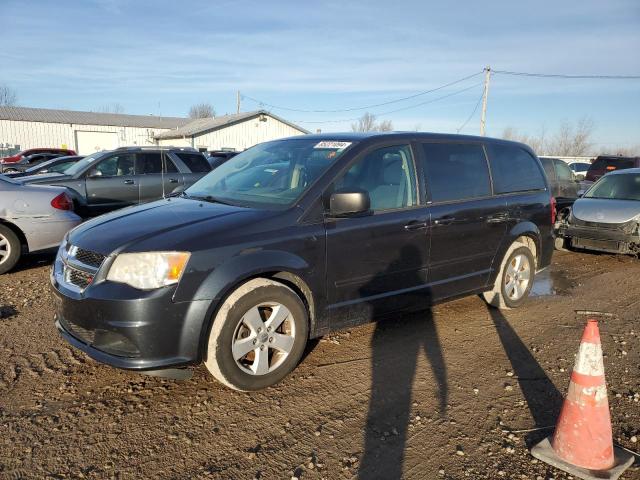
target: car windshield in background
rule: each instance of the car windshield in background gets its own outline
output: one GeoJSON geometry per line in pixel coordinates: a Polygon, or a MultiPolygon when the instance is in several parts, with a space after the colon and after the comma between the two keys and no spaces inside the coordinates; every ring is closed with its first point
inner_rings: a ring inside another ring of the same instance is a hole
{"type": "Polygon", "coordinates": [[[615,174],[605,176],[598,182],[585,194],[585,198],[625,200],[633,200],[640,201],[640,174],[615,174]]]}
{"type": "Polygon", "coordinates": [[[328,167],[340,157],[352,142],[310,140],[306,139],[289,139],[260,144],[230,159],[186,190],[187,196],[237,205],[261,207],[282,207],[291,205],[303,194],[310,185],[326,171],[328,167]]]}
{"type": "Polygon", "coordinates": [[[78,161],[73,165],[64,171],[64,174],[67,175],[74,176],[85,169],[88,165],[92,163],[99,158],[100,158],[105,154],[110,152],[100,152],[93,155],[84,158],[78,161]]]}

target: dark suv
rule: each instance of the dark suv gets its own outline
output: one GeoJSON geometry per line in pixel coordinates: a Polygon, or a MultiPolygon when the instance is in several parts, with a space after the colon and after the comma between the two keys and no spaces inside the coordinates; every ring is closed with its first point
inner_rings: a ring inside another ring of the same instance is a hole
{"type": "Polygon", "coordinates": [[[232,158],[187,189],[182,195],[116,212],[86,222],[69,233],[60,248],[50,277],[57,301],[56,325],[65,339],[95,359],[116,367],[168,375],[180,368],[203,361],[216,379],[237,390],[255,390],[277,383],[298,364],[308,339],[402,311],[425,308],[434,303],[464,295],[481,294],[490,304],[504,309],[521,305],[531,289],[536,271],[549,265],[553,249],[553,202],[539,161],[527,145],[479,137],[414,133],[307,135],[260,144],[232,158]]]}
{"type": "Polygon", "coordinates": [[[183,190],[212,170],[204,155],[191,148],[125,147],[110,151],[104,151],[85,157],[63,172],[24,177],[19,179],[22,183],[66,186],[70,189],[77,212],[84,216],[93,216],[127,206],[159,199],[183,190]]]}
{"type": "Polygon", "coordinates": [[[640,167],[640,157],[605,156],[597,156],[589,168],[585,176],[585,181],[594,182],[607,173],[616,170],[635,168],[640,167]]]}

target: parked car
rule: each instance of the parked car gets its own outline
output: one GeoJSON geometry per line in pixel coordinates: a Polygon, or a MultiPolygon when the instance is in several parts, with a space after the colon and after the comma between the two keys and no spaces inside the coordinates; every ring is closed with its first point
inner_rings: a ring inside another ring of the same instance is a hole
{"type": "Polygon", "coordinates": [[[0,159],[0,164],[7,164],[19,162],[23,157],[27,157],[36,154],[48,153],[52,153],[62,155],[76,155],[75,151],[70,149],[56,148],[34,148],[25,150],[19,152],[14,155],[4,157],[0,159]]]}
{"type": "Polygon", "coordinates": [[[607,173],[617,170],[640,167],[640,157],[605,156],[598,156],[590,166],[585,176],[585,181],[594,182],[607,173]]]}
{"type": "Polygon", "coordinates": [[[6,174],[15,173],[19,173],[49,160],[61,157],[63,154],[49,153],[41,153],[39,154],[34,154],[23,158],[17,162],[9,164],[4,164],[0,165],[0,172],[6,174]]]}
{"type": "Polygon", "coordinates": [[[537,270],[548,267],[553,250],[554,203],[539,161],[529,147],[518,143],[479,137],[417,133],[361,134],[305,135],[263,143],[235,156],[187,189],[182,195],[111,213],[89,221],[70,232],[60,247],[51,279],[57,302],[56,326],[65,339],[98,361],[122,368],[173,376],[175,369],[204,361],[213,377],[238,390],[258,390],[282,380],[299,362],[308,339],[379,318],[465,295],[481,294],[487,302],[500,308],[518,307],[526,300],[537,270]]]}
{"type": "Polygon", "coordinates": [[[570,206],[579,197],[578,193],[580,186],[578,181],[576,180],[572,171],[567,164],[567,163],[560,159],[549,157],[539,157],[544,169],[552,194],[555,198],[557,203],[557,208],[560,209],[570,206]]]}
{"type": "Polygon", "coordinates": [[[237,154],[241,152],[229,151],[209,151],[206,156],[208,161],[213,169],[214,169],[223,164],[223,163],[237,155],[237,154]]]}
{"type": "Polygon", "coordinates": [[[83,156],[60,156],[44,162],[37,164],[26,169],[26,170],[14,173],[6,173],[6,177],[15,178],[23,177],[31,175],[50,173],[62,173],[78,161],[84,158],[83,156]]]}
{"type": "Polygon", "coordinates": [[[73,213],[73,204],[64,187],[34,186],[25,186],[0,174],[0,274],[6,273],[14,267],[24,252],[34,252],[57,247],[67,231],[81,223],[81,218],[73,213]]]}
{"type": "Polygon", "coordinates": [[[615,253],[639,255],[640,249],[640,168],[615,170],[600,178],[585,194],[574,203],[573,207],[560,213],[558,220],[557,242],[560,248],[565,247],[615,253]]]}
{"type": "Polygon", "coordinates": [[[580,181],[585,180],[586,173],[591,165],[591,163],[583,162],[570,162],[568,165],[571,170],[572,170],[574,174],[576,179],[580,181]]]}
{"type": "Polygon", "coordinates": [[[77,162],[62,173],[55,173],[24,177],[18,180],[30,184],[44,184],[65,186],[70,189],[78,212],[84,216],[94,216],[116,209],[158,199],[180,191],[192,184],[211,170],[210,165],[202,154],[190,148],[124,147],[111,151],[103,151],[84,158],[77,162]]]}

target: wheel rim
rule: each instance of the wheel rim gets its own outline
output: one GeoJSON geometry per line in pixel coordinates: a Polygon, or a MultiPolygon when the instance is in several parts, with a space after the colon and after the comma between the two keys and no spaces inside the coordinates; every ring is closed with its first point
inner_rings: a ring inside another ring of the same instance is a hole
{"type": "Polygon", "coordinates": [[[277,303],[261,303],[248,310],[242,317],[235,330],[232,340],[232,355],[238,367],[243,371],[252,375],[263,375],[273,372],[283,363],[290,353],[293,347],[295,338],[295,326],[292,314],[284,305],[277,303]]]}
{"type": "Polygon", "coordinates": [[[9,257],[11,253],[11,246],[8,239],[0,233],[0,264],[4,263],[9,257]]]}
{"type": "Polygon", "coordinates": [[[524,295],[529,285],[531,277],[531,268],[529,260],[527,256],[523,254],[518,254],[512,258],[507,266],[504,278],[505,288],[505,292],[508,298],[514,301],[520,300],[524,295]]]}

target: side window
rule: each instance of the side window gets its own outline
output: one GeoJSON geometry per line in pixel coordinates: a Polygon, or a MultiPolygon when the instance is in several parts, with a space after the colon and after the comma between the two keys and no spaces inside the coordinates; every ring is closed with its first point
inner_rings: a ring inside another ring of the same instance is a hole
{"type": "Polygon", "coordinates": [[[122,154],[112,156],[100,162],[93,170],[100,176],[117,176],[134,175],[134,154],[122,154]]]}
{"type": "Polygon", "coordinates": [[[555,161],[555,170],[559,181],[573,181],[573,174],[571,170],[565,162],[561,161],[555,161]]]}
{"type": "Polygon", "coordinates": [[[162,165],[164,159],[165,169],[165,173],[174,173],[178,171],[175,165],[169,155],[165,153],[163,154],[159,152],[148,152],[146,153],[139,153],[136,155],[137,163],[136,173],[141,174],[158,174],[162,173],[162,165]]]}
{"type": "Polygon", "coordinates": [[[194,173],[200,173],[207,172],[211,171],[211,167],[206,159],[202,154],[183,152],[174,152],[175,155],[182,160],[189,169],[194,173]]]}
{"type": "Polygon", "coordinates": [[[516,146],[495,144],[490,144],[489,148],[491,169],[494,183],[494,189],[496,193],[505,193],[535,190],[541,190],[545,188],[545,181],[542,173],[535,158],[526,151],[516,146]]]}
{"type": "Polygon", "coordinates": [[[371,207],[374,212],[402,208],[417,205],[417,200],[415,170],[410,145],[399,145],[378,149],[368,154],[357,162],[340,178],[334,184],[335,190],[348,189],[361,189],[368,192],[371,200],[371,207]]]}
{"type": "Polygon", "coordinates": [[[556,175],[553,164],[553,160],[545,158],[541,159],[540,160],[548,180],[553,183],[556,179],[556,175]]]}
{"type": "Polygon", "coordinates": [[[432,202],[440,202],[475,198],[491,195],[490,177],[484,150],[481,145],[471,144],[423,143],[422,146],[424,154],[424,166],[427,188],[430,193],[432,202]]]}

